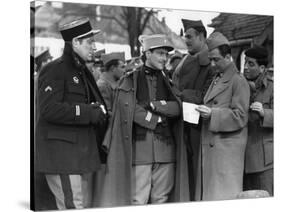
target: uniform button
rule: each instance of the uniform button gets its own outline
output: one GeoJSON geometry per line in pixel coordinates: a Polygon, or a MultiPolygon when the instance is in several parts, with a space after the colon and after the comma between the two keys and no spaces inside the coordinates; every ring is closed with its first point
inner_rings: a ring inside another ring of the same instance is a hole
{"type": "Polygon", "coordinates": [[[127,124],[127,120],[124,120],[124,123],[127,124]]]}
{"type": "Polygon", "coordinates": [[[210,143],[209,146],[212,147],[215,145],[210,143]]]}
{"type": "Polygon", "coordinates": [[[125,135],[125,139],[128,139],[129,138],[128,134],[126,137],[125,135]]]}
{"type": "Polygon", "coordinates": [[[213,103],[216,104],[218,103],[215,99],[213,103]]]}
{"type": "Polygon", "coordinates": [[[128,106],[129,105],[127,101],[125,104],[125,106],[128,106]]]}

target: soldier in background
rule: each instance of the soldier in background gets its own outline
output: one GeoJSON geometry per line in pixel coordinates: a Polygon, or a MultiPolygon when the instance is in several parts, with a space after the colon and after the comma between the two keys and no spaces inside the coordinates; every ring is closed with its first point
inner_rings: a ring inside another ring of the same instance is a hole
{"type": "MultiPolygon", "coordinates": [[[[172,79],[173,82],[180,92],[181,98],[182,101],[197,104],[203,104],[203,98],[213,78],[213,74],[208,57],[208,48],[206,44],[206,39],[207,33],[205,28],[201,20],[196,21],[190,20],[182,19],[183,24],[185,33],[185,40],[188,50],[189,54],[185,56],[177,66],[176,70],[174,72],[172,79]]],[[[190,179],[190,184],[191,200],[194,200],[196,179],[197,178],[199,150],[200,142],[200,137],[202,121],[200,120],[198,125],[185,122],[184,131],[184,139],[187,144],[188,158],[190,179]]]]}
{"type": "Polygon", "coordinates": [[[36,70],[35,71],[36,73],[34,74],[38,74],[38,73],[47,63],[51,62],[53,58],[50,54],[49,49],[48,49],[44,51],[35,57],[36,70]]]}
{"type": "Polygon", "coordinates": [[[273,197],[273,78],[268,73],[266,68],[268,63],[268,54],[266,49],[261,46],[256,46],[245,51],[246,58],[244,74],[249,83],[251,90],[248,127],[248,140],[246,149],[245,164],[244,190],[265,190],[273,197]]]}
{"type": "Polygon", "coordinates": [[[103,62],[104,66],[104,70],[101,74],[97,82],[97,84],[104,99],[108,110],[110,115],[111,114],[113,106],[115,90],[118,84],[119,79],[124,75],[126,66],[124,62],[125,62],[125,56],[124,52],[115,52],[113,53],[107,54],[103,54],[101,55],[101,59],[103,62]]]}

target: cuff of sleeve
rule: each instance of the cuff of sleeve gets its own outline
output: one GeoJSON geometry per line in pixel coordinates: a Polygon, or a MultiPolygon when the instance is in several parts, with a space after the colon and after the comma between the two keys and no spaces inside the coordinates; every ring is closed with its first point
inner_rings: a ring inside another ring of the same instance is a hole
{"type": "Polygon", "coordinates": [[[90,112],[91,106],[86,104],[79,104],[75,105],[74,111],[75,115],[75,120],[80,123],[83,124],[89,124],[90,122],[90,112]]]}
{"type": "Polygon", "coordinates": [[[158,121],[159,116],[156,115],[148,111],[146,116],[145,119],[147,123],[147,127],[152,130],[154,130],[156,128],[158,121]]]}
{"type": "Polygon", "coordinates": [[[264,127],[273,127],[273,120],[272,109],[264,109],[264,115],[262,123],[263,128],[264,127]]]}
{"type": "Polygon", "coordinates": [[[219,123],[220,125],[220,118],[219,109],[217,108],[212,108],[212,112],[210,117],[210,121],[209,130],[213,132],[218,132],[220,128],[219,123]]]}

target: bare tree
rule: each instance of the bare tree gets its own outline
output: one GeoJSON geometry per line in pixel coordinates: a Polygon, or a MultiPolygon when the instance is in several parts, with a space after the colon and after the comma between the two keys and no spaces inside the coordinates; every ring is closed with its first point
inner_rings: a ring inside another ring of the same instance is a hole
{"type": "Polygon", "coordinates": [[[146,26],[149,21],[151,16],[157,12],[152,9],[148,10],[144,8],[128,7],[122,7],[122,11],[120,15],[122,22],[125,22],[125,25],[119,25],[122,27],[128,32],[128,39],[131,50],[131,53],[132,57],[139,55],[140,51],[140,46],[138,40],[139,35],[141,35],[144,31],[146,26]]]}

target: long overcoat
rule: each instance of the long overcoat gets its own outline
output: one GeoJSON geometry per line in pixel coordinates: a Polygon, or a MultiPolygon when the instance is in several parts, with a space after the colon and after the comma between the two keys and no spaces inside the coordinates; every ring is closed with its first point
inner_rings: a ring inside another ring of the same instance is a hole
{"type": "Polygon", "coordinates": [[[239,74],[234,64],[230,63],[227,67],[223,75],[218,81],[214,80],[210,86],[204,98],[204,104],[212,109],[211,118],[203,121],[201,136],[201,145],[199,163],[199,170],[196,191],[196,200],[211,200],[234,199],[238,193],[242,191],[242,186],[244,163],[244,156],[247,139],[247,126],[249,102],[250,93],[248,84],[245,78],[239,74]]]}
{"type": "MultiPolygon", "coordinates": [[[[185,56],[177,67],[173,75],[173,82],[181,93],[181,97],[182,101],[197,104],[202,104],[204,96],[210,85],[212,81],[213,77],[213,71],[210,65],[210,61],[208,58],[208,49],[206,44],[203,49],[195,55],[189,55],[185,56]]],[[[198,125],[185,122],[184,127],[184,132],[185,134],[184,139],[187,145],[189,156],[191,160],[188,162],[192,162],[189,167],[190,168],[189,172],[192,176],[190,179],[191,197],[193,201],[193,197],[194,199],[195,182],[197,171],[199,152],[200,141],[201,125],[201,119],[198,125]]]]}
{"type": "Polygon", "coordinates": [[[245,164],[245,173],[251,173],[262,172],[269,169],[273,169],[273,80],[266,75],[264,75],[261,84],[257,90],[253,101],[261,102],[263,104],[264,112],[264,116],[262,119],[256,112],[252,111],[249,112],[248,135],[248,140],[246,149],[245,164]]]}
{"type": "MultiPolygon", "coordinates": [[[[114,206],[131,205],[131,179],[132,157],[132,132],[134,108],[136,103],[136,89],[138,72],[139,70],[132,73],[133,74],[128,74],[123,78],[121,80],[117,89],[114,103],[113,114],[106,136],[104,140],[104,145],[108,152],[106,172],[101,189],[98,194],[98,200],[96,200],[97,206],[114,206]]],[[[188,167],[187,164],[187,158],[185,148],[183,141],[183,131],[182,133],[183,126],[182,115],[173,126],[173,130],[176,142],[176,151],[177,155],[175,185],[170,201],[177,202],[189,201],[188,167]]],[[[173,91],[166,77],[165,82],[171,92],[173,91]]],[[[177,97],[173,94],[181,106],[181,104],[177,97]]]]}

